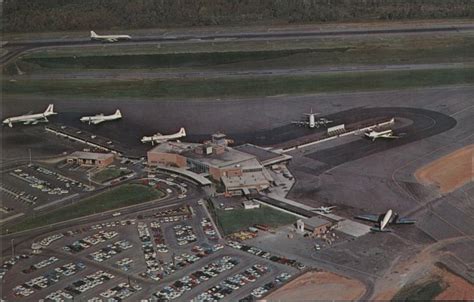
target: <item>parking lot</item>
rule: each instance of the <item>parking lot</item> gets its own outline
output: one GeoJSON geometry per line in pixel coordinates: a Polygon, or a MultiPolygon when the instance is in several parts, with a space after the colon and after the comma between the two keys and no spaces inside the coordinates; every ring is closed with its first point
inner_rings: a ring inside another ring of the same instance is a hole
{"type": "MultiPolygon", "coordinates": [[[[190,205],[170,207],[141,214],[136,217],[112,217],[100,223],[79,226],[37,238],[34,244],[36,248],[41,247],[40,252],[18,262],[5,275],[13,277],[4,288],[4,295],[9,301],[25,299],[55,301],[78,299],[96,301],[111,299],[133,301],[140,299],[158,300],[166,297],[170,299],[203,301],[210,297],[214,299],[234,300],[242,298],[257,288],[263,286],[283,272],[293,274],[298,271],[296,267],[273,261],[258,254],[227,246],[220,242],[202,204],[196,201],[190,205]]],[[[263,294],[264,289],[254,291],[256,295],[263,294]]]]}
{"type": "Polygon", "coordinates": [[[47,167],[34,164],[32,165],[25,165],[4,171],[2,174],[2,183],[0,186],[2,202],[2,218],[23,212],[39,210],[47,206],[63,200],[67,200],[80,194],[90,192],[96,188],[83,181],[77,180],[65,175],[51,167],[47,167]]]}

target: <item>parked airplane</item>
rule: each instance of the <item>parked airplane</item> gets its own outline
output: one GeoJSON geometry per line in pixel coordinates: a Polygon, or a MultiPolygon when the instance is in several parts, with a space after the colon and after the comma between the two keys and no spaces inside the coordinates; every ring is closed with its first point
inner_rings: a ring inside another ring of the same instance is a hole
{"type": "Polygon", "coordinates": [[[371,139],[374,141],[379,138],[398,138],[401,136],[395,136],[393,132],[394,131],[390,129],[388,130],[378,132],[373,130],[370,131],[365,133],[365,136],[371,139]]]}
{"type": "Polygon", "coordinates": [[[370,231],[379,232],[389,232],[392,230],[384,228],[389,224],[413,224],[417,221],[406,218],[401,217],[396,213],[395,213],[390,209],[384,214],[378,214],[372,215],[374,214],[360,215],[355,217],[355,218],[363,220],[375,222],[377,223],[377,227],[372,227],[370,231]]]}
{"type": "Polygon", "coordinates": [[[148,136],[144,136],[141,140],[142,143],[146,143],[151,142],[153,146],[155,142],[156,143],[162,143],[167,141],[172,140],[178,139],[186,136],[186,133],[185,128],[180,128],[179,132],[178,132],[174,134],[167,135],[163,135],[159,133],[154,134],[156,135],[148,136]]]}
{"type": "Polygon", "coordinates": [[[41,121],[44,122],[48,122],[48,118],[47,117],[52,115],[56,115],[57,113],[53,111],[54,107],[54,105],[53,104],[49,104],[46,110],[42,113],[33,114],[29,113],[24,115],[13,117],[8,118],[3,121],[3,124],[8,124],[9,127],[13,127],[13,123],[18,123],[22,122],[25,125],[31,124],[34,125],[41,121]]]}
{"type": "Polygon", "coordinates": [[[130,40],[131,38],[131,36],[127,35],[100,35],[96,34],[93,30],[92,32],[91,30],[90,35],[91,40],[97,40],[105,42],[116,42],[120,40],[130,40]]]}
{"type": "Polygon", "coordinates": [[[328,206],[330,207],[321,206],[321,207],[313,209],[313,211],[319,212],[325,214],[329,214],[333,211],[331,210],[337,206],[328,206]]]}
{"type": "Polygon", "coordinates": [[[115,113],[111,115],[104,115],[103,113],[95,115],[96,116],[85,116],[80,118],[80,121],[83,122],[87,122],[90,124],[98,124],[106,121],[110,121],[118,119],[121,119],[122,117],[121,113],[119,109],[117,109],[115,113]]]}
{"type": "Polygon", "coordinates": [[[334,122],[324,118],[315,119],[317,118],[315,117],[321,113],[313,113],[312,108],[310,113],[305,113],[303,114],[309,118],[305,121],[292,121],[293,124],[296,124],[300,126],[306,126],[310,128],[318,128],[322,125],[327,127],[327,124],[334,122]]]}

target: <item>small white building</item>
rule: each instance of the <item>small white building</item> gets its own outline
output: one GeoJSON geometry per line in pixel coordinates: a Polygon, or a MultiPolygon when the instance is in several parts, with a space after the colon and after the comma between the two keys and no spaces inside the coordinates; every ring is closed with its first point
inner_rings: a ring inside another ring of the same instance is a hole
{"type": "Polygon", "coordinates": [[[260,208],[260,204],[256,202],[252,201],[248,201],[248,200],[243,202],[244,209],[253,209],[260,208]]]}

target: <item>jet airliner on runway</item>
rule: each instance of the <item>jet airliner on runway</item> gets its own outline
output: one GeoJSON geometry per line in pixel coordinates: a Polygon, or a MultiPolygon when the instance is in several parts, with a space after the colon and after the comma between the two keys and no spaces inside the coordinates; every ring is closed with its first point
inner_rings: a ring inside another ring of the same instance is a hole
{"type": "Polygon", "coordinates": [[[375,222],[377,223],[377,227],[372,227],[370,231],[377,232],[389,232],[392,230],[384,228],[389,224],[413,224],[417,221],[410,219],[401,217],[396,213],[395,213],[390,209],[384,214],[375,214],[360,215],[355,217],[355,218],[368,221],[375,222]]]}
{"type": "Polygon", "coordinates": [[[80,121],[83,122],[87,122],[90,124],[98,124],[106,121],[110,121],[123,118],[122,117],[122,115],[119,109],[117,109],[115,113],[111,115],[104,115],[103,113],[95,115],[96,116],[87,116],[81,117],[80,121]]]}
{"type": "Polygon", "coordinates": [[[92,32],[91,30],[90,35],[91,40],[96,40],[113,43],[114,42],[116,42],[120,40],[131,40],[131,36],[127,35],[100,35],[96,34],[93,30],[92,32]]]}
{"type": "Polygon", "coordinates": [[[48,116],[55,115],[58,113],[54,112],[54,106],[53,104],[49,104],[46,110],[42,113],[33,114],[29,113],[24,115],[13,117],[8,118],[3,121],[3,124],[7,124],[9,127],[13,127],[13,123],[18,123],[22,122],[25,125],[31,124],[34,125],[41,121],[44,122],[48,122],[48,116]]]}
{"type": "Polygon", "coordinates": [[[163,135],[159,133],[154,134],[156,135],[148,136],[144,136],[141,140],[142,143],[146,143],[151,142],[153,146],[155,142],[156,143],[162,143],[167,141],[172,140],[178,139],[186,136],[186,133],[185,128],[180,128],[180,131],[174,134],[167,135],[163,135]]]}

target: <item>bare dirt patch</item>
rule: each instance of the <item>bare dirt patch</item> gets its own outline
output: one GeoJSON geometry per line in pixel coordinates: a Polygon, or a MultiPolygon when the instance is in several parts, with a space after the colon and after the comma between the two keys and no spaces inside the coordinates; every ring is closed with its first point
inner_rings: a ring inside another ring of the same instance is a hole
{"type": "Polygon", "coordinates": [[[424,294],[430,295],[429,291],[437,296],[431,296],[429,300],[433,299],[438,300],[474,300],[474,285],[470,283],[461,277],[447,270],[439,261],[443,256],[451,253],[445,250],[449,245],[466,240],[470,240],[469,236],[463,237],[451,238],[439,241],[426,247],[421,250],[415,251],[395,260],[390,269],[386,271],[382,277],[377,280],[371,300],[390,300],[397,296],[399,298],[407,298],[401,297],[403,293],[413,299],[420,297],[424,294]],[[428,288],[430,283],[436,281],[443,290],[437,294],[435,288],[428,288]]]}
{"type": "Polygon", "coordinates": [[[474,180],[474,145],[469,145],[434,161],[416,171],[415,176],[420,183],[427,185],[432,184],[436,185],[441,193],[449,193],[469,182],[474,180]]]}
{"type": "Polygon", "coordinates": [[[365,292],[365,286],[359,281],[329,272],[320,272],[312,271],[307,273],[306,273],[285,285],[268,296],[264,298],[269,301],[275,300],[286,301],[307,301],[314,300],[316,296],[318,300],[356,300],[362,296],[365,292]]]}
{"type": "Polygon", "coordinates": [[[447,285],[447,287],[440,295],[436,296],[435,300],[455,300],[474,301],[474,285],[468,282],[462,278],[443,269],[437,269],[436,273],[438,274],[447,285]]]}

